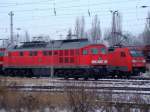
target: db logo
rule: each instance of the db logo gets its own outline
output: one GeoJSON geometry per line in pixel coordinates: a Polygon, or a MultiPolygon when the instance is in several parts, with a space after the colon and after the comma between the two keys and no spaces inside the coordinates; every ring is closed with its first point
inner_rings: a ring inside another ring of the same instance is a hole
{"type": "Polygon", "coordinates": [[[103,58],[99,57],[98,60],[101,60],[103,58]]]}

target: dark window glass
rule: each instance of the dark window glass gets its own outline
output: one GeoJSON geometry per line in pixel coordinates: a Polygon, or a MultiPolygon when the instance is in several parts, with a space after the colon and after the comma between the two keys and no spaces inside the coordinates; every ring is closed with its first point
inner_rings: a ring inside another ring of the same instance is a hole
{"type": "Polygon", "coordinates": [[[37,56],[37,51],[33,51],[33,56],[37,56]]]}
{"type": "Polygon", "coordinates": [[[48,52],[47,51],[43,51],[43,55],[45,56],[49,55],[47,54],[48,52]]]}
{"type": "Polygon", "coordinates": [[[69,55],[68,54],[68,50],[65,50],[65,56],[69,55]]]}
{"type": "Polygon", "coordinates": [[[87,50],[83,50],[82,53],[83,55],[87,55],[88,53],[88,51],[87,50]]]}
{"type": "Polygon", "coordinates": [[[100,50],[102,54],[106,54],[106,52],[107,52],[105,48],[101,48],[100,50]]]}
{"type": "Polygon", "coordinates": [[[52,55],[52,51],[48,51],[48,55],[52,55]]]}
{"type": "Polygon", "coordinates": [[[63,56],[63,51],[61,49],[59,56],[63,56]]]}
{"type": "Polygon", "coordinates": [[[32,51],[31,52],[30,50],[29,55],[32,56],[32,51]]]}
{"type": "Polygon", "coordinates": [[[98,54],[98,49],[96,48],[92,48],[91,50],[92,54],[98,54]]]}
{"type": "Polygon", "coordinates": [[[130,52],[131,56],[136,57],[143,57],[143,53],[141,51],[135,50],[131,50],[130,52]]]}
{"type": "Polygon", "coordinates": [[[111,47],[107,50],[110,52],[112,52],[116,49],[112,47],[111,47]]]}
{"type": "Polygon", "coordinates": [[[4,52],[0,52],[0,56],[4,56],[4,52]]]}
{"type": "Polygon", "coordinates": [[[51,51],[43,51],[43,55],[46,56],[50,56],[52,54],[51,51]]]}
{"type": "Polygon", "coordinates": [[[30,51],[29,55],[32,56],[37,56],[37,51],[30,51]]]}
{"type": "Polygon", "coordinates": [[[23,52],[19,52],[19,55],[22,56],[25,54],[23,52]]]}
{"type": "Polygon", "coordinates": [[[69,60],[67,56],[65,59],[65,63],[69,63],[69,60]]]}
{"type": "Polygon", "coordinates": [[[54,55],[57,55],[59,53],[56,51],[54,51],[54,55]]]}

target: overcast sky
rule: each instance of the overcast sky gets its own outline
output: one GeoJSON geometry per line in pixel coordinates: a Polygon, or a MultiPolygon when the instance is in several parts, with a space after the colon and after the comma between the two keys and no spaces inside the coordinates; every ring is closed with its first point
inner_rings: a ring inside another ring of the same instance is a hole
{"type": "Polygon", "coordinates": [[[20,34],[27,30],[30,34],[32,36],[36,36],[44,34],[45,35],[50,35],[51,38],[56,39],[60,39],[59,35],[62,34],[63,36],[66,35],[68,28],[72,28],[73,31],[76,17],[84,16],[85,17],[86,29],[89,29],[91,25],[92,17],[97,14],[100,20],[101,24],[101,28],[103,32],[111,26],[111,22],[112,16],[110,12],[110,10],[117,10],[122,14],[123,22],[123,31],[128,31],[136,35],[142,32],[142,31],[144,27],[147,15],[148,10],[150,10],[150,7],[144,8],[140,8],[140,6],[147,5],[145,6],[150,6],[150,0],[0,0],[0,34],[1,38],[8,38],[9,34],[9,29],[10,19],[8,15],[9,12],[12,11],[14,12],[14,31],[15,35],[18,31],[20,34]],[[91,16],[88,15],[88,10],[90,10],[91,16]],[[55,17],[54,11],[54,7],[56,10],[56,15],[55,17]],[[21,28],[21,30],[17,31],[16,28],[21,28]]]}

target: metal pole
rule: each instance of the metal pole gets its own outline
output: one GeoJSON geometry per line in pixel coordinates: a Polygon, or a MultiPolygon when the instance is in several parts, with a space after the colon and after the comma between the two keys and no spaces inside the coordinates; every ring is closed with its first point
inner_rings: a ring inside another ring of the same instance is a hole
{"type": "Polygon", "coordinates": [[[10,17],[10,35],[11,45],[13,46],[14,45],[13,32],[13,19],[14,13],[12,11],[8,14],[10,17]]]}
{"type": "Polygon", "coordinates": [[[52,53],[51,51],[52,55],[51,53],[52,58],[50,59],[52,59],[51,62],[51,78],[53,78],[54,74],[54,63],[53,58],[54,54],[53,49],[54,51],[54,41],[52,39],[51,44],[51,49],[52,53]]]}
{"type": "Polygon", "coordinates": [[[112,46],[116,44],[117,42],[117,38],[115,33],[117,29],[116,18],[117,13],[118,15],[118,11],[111,11],[113,10],[109,11],[112,13],[112,35],[111,42],[112,46]]]}

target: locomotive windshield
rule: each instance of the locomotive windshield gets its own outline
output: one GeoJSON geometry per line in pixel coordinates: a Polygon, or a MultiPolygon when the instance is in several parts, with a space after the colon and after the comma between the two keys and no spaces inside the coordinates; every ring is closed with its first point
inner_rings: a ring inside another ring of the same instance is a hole
{"type": "Polygon", "coordinates": [[[0,56],[4,56],[4,52],[0,52],[0,56]]]}
{"type": "Polygon", "coordinates": [[[101,52],[102,54],[106,54],[106,52],[107,52],[105,48],[101,48],[101,52]]]}
{"type": "Polygon", "coordinates": [[[141,51],[135,50],[131,50],[130,52],[131,56],[136,57],[143,57],[143,53],[141,51]]]}

